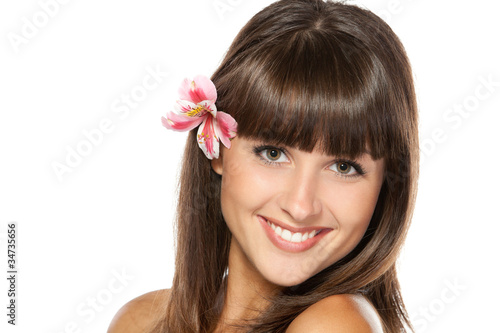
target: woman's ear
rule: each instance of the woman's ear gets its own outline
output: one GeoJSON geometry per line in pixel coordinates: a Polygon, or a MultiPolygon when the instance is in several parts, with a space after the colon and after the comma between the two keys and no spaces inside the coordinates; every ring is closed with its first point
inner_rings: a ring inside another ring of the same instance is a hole
{"type": "Polygon", "coordinates": [[[211,160],[211,166],[214,171],[218,174],[222,176],[223,165],[222,156],[222,151],[219,155],[219,156],[216,160],[215,158],[211,160]]]}

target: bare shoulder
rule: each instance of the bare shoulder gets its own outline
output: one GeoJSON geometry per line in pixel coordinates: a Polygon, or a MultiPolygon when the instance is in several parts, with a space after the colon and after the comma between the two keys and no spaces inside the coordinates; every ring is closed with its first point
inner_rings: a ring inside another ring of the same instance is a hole
{"type": "Polygon", "coordinates": [[[146,293],[132,300],[125,304],[116,314],[111,322],[107,332],[110,333],[134,333],[146,331],[159,317],[162,309],[170,294],[170,290],[166,289],[146,293]]]}
{"type": "Polygon", "coordinates": [[[364,297],[360,295],[343,294],[328,297],[312,305],[303,312],[291,323],[286,332],[291,333],[307,332],[314,333],[325,333],[329,332],[342,333],[352,332],[365,333],[383,333],[383,326],[377,311],[371,303],[364,297]]]}

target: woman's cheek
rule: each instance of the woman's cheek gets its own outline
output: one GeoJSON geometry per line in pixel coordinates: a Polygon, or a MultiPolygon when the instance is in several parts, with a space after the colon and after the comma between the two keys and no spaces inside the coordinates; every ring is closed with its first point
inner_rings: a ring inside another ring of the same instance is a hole
{"type": "Polygon", "coordinates": [[[272,189],[276,189],[276,184],[279,174],[268,168],[257,165],[251,162],[247,163],[241,163],[229,161],[229,166],[225,169],[222,181],[222,185],[223,189],[232,194],[234,198],[238,198],[248,203],[254,201],[260,201],[259,199],[270,194],[272,189]]]}

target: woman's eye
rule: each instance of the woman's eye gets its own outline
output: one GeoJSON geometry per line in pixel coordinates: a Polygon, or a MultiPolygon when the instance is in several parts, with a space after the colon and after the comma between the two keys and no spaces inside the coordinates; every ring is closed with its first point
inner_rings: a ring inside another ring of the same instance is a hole
{"type": "Polygon", "coordinates": [[[260,153],[260,156],[269,162],[278,163],[286,162],[289,160],[286,156],[283,151],[277,148],[265,148],[267,149],[263,149],[260,153]]]}
{"type": "Polygon", "coordinates": [[[357,174],[357,172],[355,168],[350,164],[346,162],[337,162],[331,166],[331,169],[336,172],[337,172],[342,175],[353,175],[357,174]]]}
{"type": "Polygon", "coordinates": [[[278,161],[281,156],[282,153],[279,150],[275,149],[267,149],[266,152],[266,157],[271,160],[274,161],[278,161]]]}

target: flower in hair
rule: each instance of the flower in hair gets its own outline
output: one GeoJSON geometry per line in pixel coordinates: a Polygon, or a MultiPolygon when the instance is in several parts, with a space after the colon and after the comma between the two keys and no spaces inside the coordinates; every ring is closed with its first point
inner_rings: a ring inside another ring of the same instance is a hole
{"type": "Polygon", "coordinates": [[[197,136],[198,144],[208,158],[211,159],[219,157],[219,139],[227,148],[231,148],[231,144],[230,140],[236,136],[237,124],[232,116],[222,111],[217,111],[215,103],[217,98],[217,94],[215,86],[211,80],[205,76],[199,75],[192,80],[184,79],[178,91],[180,98],[177,102],[174,108],[175,112],[171,111],[164,117],[162,117],[162,123],[167,129],[171,129],[177,131],[188,131],[200,125],[197,136]]]}

